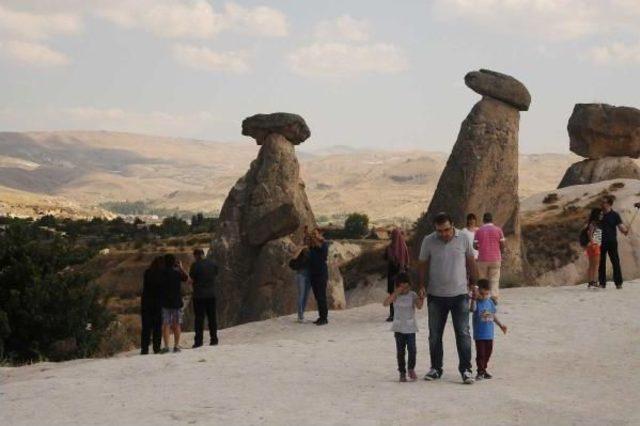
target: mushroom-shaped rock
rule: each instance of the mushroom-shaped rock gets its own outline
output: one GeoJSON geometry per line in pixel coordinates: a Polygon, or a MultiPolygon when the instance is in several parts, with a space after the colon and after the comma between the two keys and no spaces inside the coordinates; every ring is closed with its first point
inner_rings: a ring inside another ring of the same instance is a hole
{"type": "Polygon", "coordinates": [[[576,104],[567,126],[570,139],[570,150],[575,153],[586,158],[593,159],[608,157],[629,157],[640,158],[640,110],[626,106],[617,107],[605,104],[576,104]]]}
{"type": "Polygon", "coordinates": [[[465,79],[465,84],[470,88],[479,94],[497,99],[508,104],[521,111],[528,111],[531,101],[531,95],[525,86],[518,80],[508,75],[485,69],[478,71],[473,71],[466,74],[465,79]]]}
{"type": "Polygon", "coordinates": [[[287,139],[292,144],[297,145],[303,142],[310,137],[310,130],[303,118],[296,114],[280,112],[268,114],[257,114],[244,119],[242,123],[242,135],[253,137],[256,141],[258,145],[262,145],[267,136],[274,133],[281,135],[287,139]]]}

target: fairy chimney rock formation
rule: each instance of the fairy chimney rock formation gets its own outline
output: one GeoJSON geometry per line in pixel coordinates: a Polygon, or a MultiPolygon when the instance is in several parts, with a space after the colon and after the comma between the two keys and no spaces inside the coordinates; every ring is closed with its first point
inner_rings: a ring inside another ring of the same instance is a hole
{"type": "Polygon", "coordinates": [[[520,112],[528,110],[531,102],[531,97],[526,87],[513,77],[489,70],[469,72],[465,77],[465,84],[484,97],[475,105],[462,123],[459,134],[427,211],[419,220],[413,246],[417,252],[424,235],[433,231],[432,221],[436,214],[444,211],[451,215],[457,228],[464,228],[467,213],[473,213],[480,219],[485,212],[492,212],[495,224],[503,228],[507,241],[503,265],[502,282],[520,282],[523,277],[523,258],[520,235],[518,184],[518,139],[520,112]]]}
{"type": "Polygon", "coordinates": [[[240,178],[230,192],[221,210],[219,231],[212,243],[211,254],[221,268],[217,279],[220,302],[219,316],[222,326],[236,324],[295,312],[296,290],[293,271],[287,266],[296,247],[302,243],[304,227],[312,229],[317,225],[305,191],[305,185],[301,179],[294,144],[300,144],[310,136],[310,132],[303,118],[295,114],[277,113],[255,115],[244,120],[242,126],[243,134],[252,136],[261,147],[257,156],[244,177],[240,178]]]}
{"type": "Polygon", "coordinates": [[[640,157],[640,110],[630,107],[617,107],[605,104],[576,104],[567,126],[570,140],[570,150],[586,159],[570,166],[559,185],[559,188],[575,185],[593,183],[601,181],[622,178],[640,179],[640,168],[634,160],[640,157]]]}

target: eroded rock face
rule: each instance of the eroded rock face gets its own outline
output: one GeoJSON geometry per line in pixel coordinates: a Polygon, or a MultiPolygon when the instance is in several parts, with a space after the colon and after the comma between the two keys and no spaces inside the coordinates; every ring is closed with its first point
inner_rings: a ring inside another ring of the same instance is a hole
{"type": "Polygon", "coordinates": [[[258,145],[262,145],[265,140],[269,135],[274,133],[283,136],[290,142],[295,145],[300,144],[310,137],[310,131],[304,119],[297,114],[285,113],[262,114],[258,114],[247,118],[242,122],[242,134],[246,136],[250,136],[254,138],[258,145]]]}
{"type": "Polygon", "coordinates": [[[299,166],[293,145],[285,136],[272,132],[264,138],[257,158],[252,163],[248,171],[231,190],[220,213],[220,232],[212,243],[211,254],[221,267],[218,279],[219,303],[219,315],[221,326],[226,326],[295,312],[297,290],[294,281],[294,273],[287,265],[292,256],[293,246],[301,244],[305,225],[311,230],[317,225],[307,198],[304,185],[299,174],[299,166]]]}
{"type": "Polygon", "coordinates": [[[465,77],[465,84],[470,88],[481,95],[500,100],[510,105],[519,110],[524,111],[528,111],[531,101],[531,97],[529,92],[525,86],[518,80],[508,75],[489,70],[482,69],[478,71],[469,72],[465,77]]]}
{"type": "Polygon", "coordinates": [[[568,123],[568,131],[570,139],[570,148],[572,152],[589,159],[597,159],[605,157],[625,157],[640,158],[640,110],[630,107],[619,107],[603,104],[576,104],[568,123]]]}
{"type": "Polygon", "coordinates": [[[598,159],[588,159],[575,163],[568,168],[558,187],[562,188],[575,185],[581,185],[615,179],[640,179],[640,168],[636,162],[630,157],[605,157],[598,159]]]}
{"type": "MultiPolygon", "coordinates": [[[[480,219],[485,212],[492,212],[495,225],[501,226],[507,239],[507,246],[504,258],[501,282],[520,283],[523,277],[522,252],[520,236],[518,182],[518,136],[520,115],[518,109],[505,101],[493,98],[485,93],[483,99],[476,104],[463,122],[455,145],[438,183],[437,188],[427,211],[419,221],[414,241],[414,249],[417,251],[424,235],[433,231],[432,220],[440,212],[445,211],[451,215],[457,228],[464,228],[467,213],[474,213],[480,219]]],[[[498,77],[505,81],[518,81],[510,77],[498,77]]]]}

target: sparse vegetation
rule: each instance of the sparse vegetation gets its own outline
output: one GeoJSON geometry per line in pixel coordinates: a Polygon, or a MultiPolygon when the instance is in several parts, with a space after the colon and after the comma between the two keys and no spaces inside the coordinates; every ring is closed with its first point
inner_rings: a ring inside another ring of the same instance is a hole
{"type": "Polygon", "coordinates": [[[345,221],[344,230],[344,236],[347,238],[361,238],[367,235],[369,231],[369,219],[367,215],[362,213],[351,213],[345,221]]]}

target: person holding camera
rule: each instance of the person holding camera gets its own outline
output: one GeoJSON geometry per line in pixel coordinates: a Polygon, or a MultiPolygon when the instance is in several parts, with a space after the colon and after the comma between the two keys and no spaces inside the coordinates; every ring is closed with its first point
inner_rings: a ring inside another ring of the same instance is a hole
{"type": "Polygon", "coordinates": [[[317,302],[319,317],[314,323],[319,326],[328,324],[328,306],[326,293],[328,280],[328,267],[327,263],[328,257],[328,243],[322,235],[319,229],[315,229],[311,234],[310,238],[309,261],[309,276],[313,292],[317,302]]]}
{"type": "Polygon", "coordinates": [[[163,274],[162,309],[163,331],[164,347],[160,353],[165,353],[169,352],[169,340],[171,332],[173,332],[174,338],[174,345],[173,352],[181,352],[180,343],[181,326],[183,319],[183,314],[182,309],[183,305],[182,296],[182,283],[187,281],[189,277],[187,273],[184,269],[181,262],[177,260],[173,253],[164,255],[165,267],[163,274]]]}

